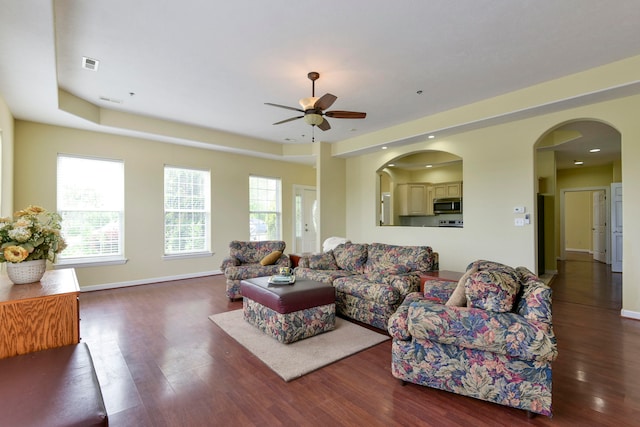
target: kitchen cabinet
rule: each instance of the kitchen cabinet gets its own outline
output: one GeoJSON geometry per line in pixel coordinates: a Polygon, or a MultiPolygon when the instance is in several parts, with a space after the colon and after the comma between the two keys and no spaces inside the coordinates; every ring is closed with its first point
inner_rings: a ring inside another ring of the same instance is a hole
{"type": "Polygon", "coordinates": [[[459,181],[455,182],[449,182],[434,184],[434,198],[438,199],[441,198],[462,197],[462,182],[459,181]]]}
{"type": "Polygon", "coordinates": [[[427,215],[427,184],[423,183],[409,183],[405,184],[398,184],[397,189],[399,204],[399,216],[423,215],[427,215]]]}

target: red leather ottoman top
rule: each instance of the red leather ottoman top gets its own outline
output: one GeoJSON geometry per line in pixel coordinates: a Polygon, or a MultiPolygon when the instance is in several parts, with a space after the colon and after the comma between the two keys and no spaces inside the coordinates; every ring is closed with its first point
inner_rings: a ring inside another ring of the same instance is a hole
{"type": "Polygon", "coordinates": [[[108,426],[108,420],[100,388],[89,350],[86,343],[75,344],[11,357],[0,360],[0,401],[2,405],[0,409],[0,426],[45,426],[49,427],[60,426],[108,426]]]}
{"type": "Polygon", "coordinates": [[[259,277],[257,278],[244,280],[240,282],[242,296],[248,298],[277,312],[283,314],[289,313],[313,307],[335,303],[335,289],[332,285],[307,279],[297,279],[293,285],[269,285],[268,281],[270,277],[259,277]]]}

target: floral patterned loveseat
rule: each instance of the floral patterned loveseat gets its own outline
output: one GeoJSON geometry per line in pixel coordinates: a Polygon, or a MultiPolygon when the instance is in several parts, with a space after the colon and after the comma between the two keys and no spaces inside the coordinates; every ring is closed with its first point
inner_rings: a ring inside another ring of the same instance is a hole
{"type": "Polygon", "coordinates": [[[226,294],[230,301],[241,297],[240,282],[245,279],[249,279],[264,276],[270,276],[278,273],[281,267],[291,267],[289,256],[283,253],[287,244],[283,241],[239,241],[235,240],[229,243],[230,254],[223,260],[220,267],[226,278],[226,294]]]}
{"type": "Polygon", "coordinates": [[[389,318],[409,293],[417,291],[420,285],[420,273],[438,269],[438,258],[430,246],[399,246],[380,243],[355,243],[347,242],[337,246],[332,250],[319,254],[302,256],[294,272],[297,277],[333,284],[336,290],[336,309],[338,313],[381,329],[386,329],[389,318]]]}
{"type": "Polygon", "coordinates": [[[388,330],[392,338],[392,374],[401,380],[440,389],[545,415],[551,416],[552,386],[551,362],[557,357],[557,346],[552,326],[551,289],[525,267],[513,268],[491,261],[477,261],[470,265],[460,282],[426,281],[423,294],[417,293],[410,294],[389,321],[388,330]]]}

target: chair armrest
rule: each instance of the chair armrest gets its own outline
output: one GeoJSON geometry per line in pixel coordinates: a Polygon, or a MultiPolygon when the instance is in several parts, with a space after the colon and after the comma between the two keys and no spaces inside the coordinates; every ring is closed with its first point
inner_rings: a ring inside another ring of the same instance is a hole
{"type": "Polygon", "coordinates": [[[475,308],[447,306],[424,300],[410,302],[407,317],[407,326],[410,334],[417,339],[423,339],[444,344],[452,344],[460,347],[503,354],[520,359],[529,360],[553,361],[557,356],[557,345],[552,329],[545,331],[536,324],[515,313],[498,313],[475,308]]]}
{"type": "Polygon", "coordinates": [[[282,254],[280,257],[274,264],[280,267],[291,267],[291,260],[289,256],[285,254],[282,254]]]}
{"type": "Polygon", "coordinates": [[[221,264],[220,268],[224,273],[224,271],[227,267],[234,266],[239,266],[241,263],[238,259],[232,256],[227,256],[229,257],[224,258],[221,264]]]}

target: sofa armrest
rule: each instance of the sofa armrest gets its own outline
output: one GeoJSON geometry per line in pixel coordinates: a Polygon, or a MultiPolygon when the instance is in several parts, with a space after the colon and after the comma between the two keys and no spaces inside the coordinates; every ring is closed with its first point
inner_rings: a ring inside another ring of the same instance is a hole
{"type": "Polygon", "coordinates": [[[413,292],[419,291],[420,283],[420,277],[418,273],[410,273],[412,274],[400,275],[395,275],[389,276],[388,281],[391,286],[397,290],[401,295],[405,296],[413,292]]]}
{"type": "Polygon", "coordinates": [[[417,339],[423,339],[444,344],[452,344],[460,347],[492,352],[526,360],[554,361],[557,356],[557,349],[556,340],[552,330],[548,332],[516,313],[498,313],[475,308],[447,306],[424,300],[410,302],[407,315],[407,327],[410,335],[417,339]]]}
{"type": "Polygon", "coordinates": [[[224,270],[228,267],[234,266],[238,266],[241,264],[239,260],[235,257],[231,256],[227,256],[229,257],[224,258],[221,264],[220,268],[224,273],[224,270]]]}
{"type": "Polygon", "coordinates": [[[392,339],[395,339],[405,341],[411,340],[411,335],[409,331],[407,323],[410,304],[414,301],[420,300],[421,296],[419,292],[418,292],[408,294],[403,302],[391,316],[388,323],[388,331],[392,339]]]}

